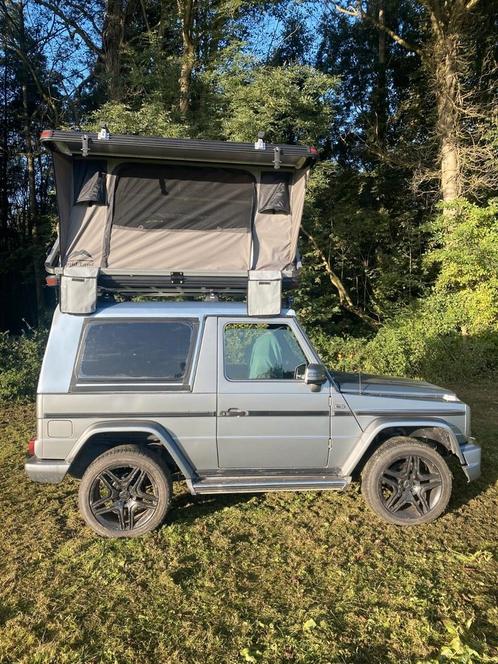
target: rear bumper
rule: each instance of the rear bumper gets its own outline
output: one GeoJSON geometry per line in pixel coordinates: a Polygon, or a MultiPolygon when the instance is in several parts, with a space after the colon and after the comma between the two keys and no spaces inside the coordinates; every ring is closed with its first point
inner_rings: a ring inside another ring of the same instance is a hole
{"type": "Polygon", "coordinates": [[[34,456],[26,460],[25,465],[25,472],[30,480],[41,483],[51,483],[55,484],[61,482],[64,478],[69,468],[69,464],[62,460],[44,460],[34,456]]]}
{"type": "Polygon", "coordinates": [[[478,478],[481,473],[481,448],[475,441],[473,438],[469,438],[467,443],[459,447],[466,463],[462,464],[462,468],[469,482],[478,478]]]}

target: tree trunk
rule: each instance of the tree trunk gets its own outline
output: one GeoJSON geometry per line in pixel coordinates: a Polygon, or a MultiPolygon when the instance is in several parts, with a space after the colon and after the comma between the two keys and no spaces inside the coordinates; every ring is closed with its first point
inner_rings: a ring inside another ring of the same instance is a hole
{"type": "MultiPolygon", "coordinates": [[[[39,323],[43,314],[44,302],[43,304],[42,278],[39,261],[38,213],[36,195],[35,161],[28,93],[28,85],[30,78],[25,64],[23,63],[21,76],[22,94],[22,119],[27,173],[28,195],[27,224],[27,239],[31,246],[31,250],[35,287],[37,323],[39,323]]],[[[28,52],[25,46],[26,40],[24,28],[24,20],[23,7],[21,4],[18,9],[19,41],[22,53],[28,52]]]]}
{"type": "Polygon", "coordinates": [[[434,45],[435,63],[435,76],[437,107],[437,127],[440,144],[440,183],[443,202],[449,202],[454,200],[462,194],[462,182],[459,143],[459,128],[461,120],[459,85],[457,62],[458,43],[456,37],[452,35],[440,35],[436,40],[434,45]]]}
{"type": "Polygon", "coordinates": [[[7,238],[8,232],[8,185],[7,170],[9,150],[8,135],[8,112],[7,108],[8,66],[5,48],[4,57],[3,96],[2,114],[3,118],[2,129],[2,152],[0,156],[1,165],[0,178],[1,176],[0,187],[0,226],[1,230],[0,245],[0,249],[6,249],[8,240],[7,238]]]}
{"type": "Polygon", "coordinates": [[[376,119],[375,130],[376,128],[376,140],[380,147],[384,147],[387,123],[387,94],[386,71],[386,34],[384,30],[385,24],[385,15],[384,0],[377,0],[377,20],[382,27],[378,31],[377,77],[376,86],[373,103],[376,119]]]}
{"type": "Polygon", "coordinates": [[[184,119],[189,112],[191,107],[191,102],[190,98],[192,73],[195,63],[195,45],[193,37],[194,11],[195,0],[177,0],[179,16],[181,21],[182,39],[183,49],[180,69],[179,84],[179,110],[184,119]]]}
{"type": "Polygon", "coordinates": [[[102,60],[107,83],[108,95],[110,101],[120,101],[122,96],[121,75],[121,53],[124,35],[124,4],[123,0],[107,0],[106,12],[104,22],[102,36],[102,60]]]}

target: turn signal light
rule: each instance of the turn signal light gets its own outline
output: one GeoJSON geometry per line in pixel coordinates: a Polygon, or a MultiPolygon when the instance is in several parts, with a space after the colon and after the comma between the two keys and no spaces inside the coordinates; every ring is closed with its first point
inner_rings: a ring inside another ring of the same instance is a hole
{"type": "Polygon", "coordinates": [[[27,452],[28,456],[34,456],[35,454],[35,449],[36,437],[32,437],[29,441],[27,447],[27,452]]]}

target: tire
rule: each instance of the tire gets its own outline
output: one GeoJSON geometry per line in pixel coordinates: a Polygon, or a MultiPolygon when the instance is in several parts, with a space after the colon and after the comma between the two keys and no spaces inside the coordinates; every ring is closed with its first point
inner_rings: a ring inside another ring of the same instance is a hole
{"type": "Polygon", "coordinates": [[[123,445],[111,449],[97,457],[87,468],[82,478],[79,489],[79,509],[87,525],[100,535],[111,538],[124,537],[137,537],[154,529],[162,523],[168,510],[172,493],[171,473],[161,458],[149,450],[133,445],[123,445]]]}
{"type": "Polygon", "coordinates": [[[362,493],[369,507],[386,522],[398,525],[409,526],[431,522],[444,512],[450,499],[452,488],[452,475],[444,459],[437,450],[415,439],[407,437],[395,437],[385,442],[372,456],[365,465],[362,475],[362,493]]]}

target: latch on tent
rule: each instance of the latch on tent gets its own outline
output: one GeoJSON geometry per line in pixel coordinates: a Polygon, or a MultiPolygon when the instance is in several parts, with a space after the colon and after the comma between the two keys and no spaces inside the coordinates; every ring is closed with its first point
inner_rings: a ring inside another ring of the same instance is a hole
{"type": "Polygon", "coordinates": [[[81,139],[82,146],[81,150],[82,154],[83,157],[87,157],[89,152],[89,138],[87,134],[83,134],[82,138],[81,139]]]}
{"type": "Polygon", "coordinates": [[[279,146],[275,146],[274,151],[274,158],[273,162],[275,170],[276,169],[280,169],[281,161],[280,159],[281,155],[281,149],[279,146]]]}

